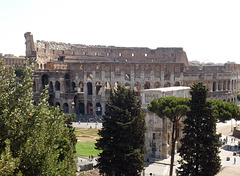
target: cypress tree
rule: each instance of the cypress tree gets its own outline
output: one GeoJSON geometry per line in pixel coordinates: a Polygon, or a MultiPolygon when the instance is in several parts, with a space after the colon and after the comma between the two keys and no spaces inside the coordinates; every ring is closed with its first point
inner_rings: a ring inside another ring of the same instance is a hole
{"type": "Polygon", "coordinates": [[[132,176],[139,175],[144,168],[144,153],[146,152],[145,145],[145,129],[146,131],[145,123],[144,114],[141,108],[141,103],[134,94],[134,90],[127,89],[124,87],[118,86],[117,90],[111,91],[108,100],[106,104],[106,113],[103,119],[103,127],[99,132],[100,138],[96,144],[96,149],[102,150],[99,157],[97,166],[101,174],[120,176],[127,176],[131,175],[132,176]]]}
{"type": "Polygon", "coordinates": [[[213,110],[212,110],[210,102],[206,100],[207,92],[206,88],[202,82],[195,84],[191,87],[190,95],[191,93],[192,97],[190,104],[190,108],[191,110],[187,113],[187,117],[184,121],[184,125],[183,134],[184,136],[181,140],[182,145],[179,150],[182,159],[178,162],[182,165],[177,170],[178,175],[182,175],[185,176],[189,175],[196,176],[214,176],[219,170],[221,166],[220,161],[219,152],[219,148],[221,145],[219,140],[220,136],[219,134],[216,134],[216,118],[212,114],[213,110]]]}

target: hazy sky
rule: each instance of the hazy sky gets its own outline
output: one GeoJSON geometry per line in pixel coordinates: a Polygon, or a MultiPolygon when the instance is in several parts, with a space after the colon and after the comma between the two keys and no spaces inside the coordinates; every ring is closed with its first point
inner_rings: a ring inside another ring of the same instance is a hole
{"type": "Polygon", "coordinates": [[[158,47],[183,47],[187,54],[189,60],[197,60],[205,62],[213,61],[211,62],[223,63],[229,61],[234,61],[240,64],[240,0],[138,0],[0,0],[0,53],[6,54],[25,55],[25,43],[24,32],[32,32],[35,41],[40,40],[63,42],[75,44],[98,45],[108,45],[131,47],[148,47],[154,49],[158,47]]]}

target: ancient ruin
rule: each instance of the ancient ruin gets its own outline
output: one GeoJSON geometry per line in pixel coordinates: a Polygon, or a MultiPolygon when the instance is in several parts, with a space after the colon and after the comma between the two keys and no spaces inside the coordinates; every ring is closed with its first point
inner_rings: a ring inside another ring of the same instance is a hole
{"type": "Polygon", "coordinates": [[[90,46],[79,44],[69,44],[57,42],[39,41],[34,42],[32,33],[28,32],[24,34],[26,41],[26,56],[34,65],[34,83],[33,87],[35,103],[38,103],[39,96],[46,85],[49,85],[50,105],[55,106],[59,106],[67,113],[75,113],[77,117],[81,114],[85,114],[97,116],[104,114],[105,110],[105,103],[111,88],[115,88],[118,84],[133,88],[137,96],[141,99],[140,94],[141,90],[156,88],[176,86],[190,86],[195,82],[201,81],[206,85],[209,90],[208,98],[215,98],[226,101],[237,102],[237,96],[240,87],[238,79],[239,75],[240,65],[232,63],[227,63],[222,66],[206,66],[200,67],[194,66],[190,66],[188,60],[186,53],[182,48],[160,48],[154,49],[130,47],[100,46],[98,45],[90,46]]]}

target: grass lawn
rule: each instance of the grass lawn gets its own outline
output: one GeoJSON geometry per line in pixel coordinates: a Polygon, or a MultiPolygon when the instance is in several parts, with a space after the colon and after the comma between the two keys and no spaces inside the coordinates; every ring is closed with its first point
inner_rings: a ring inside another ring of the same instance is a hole
{"type": "Polygon", "coordinates": [[[82,157],[87,158],[90,156],[88,155],[93,155],[95,158],[99,152],[99,150],[95,150],[94,148],[95,146],[93,142],[80,142],[76,144],[76,155],[82,157]]]}
{"type": "Polygon", "coordinates": [[[95,146],[94,144],[96,143],[96,139],[99,138],[98,133],[97,135],[98,130],[96,129],[84,129],[76,128],[75,131],[76,136],[78,140],[78,143],[76,145],[76,155],[80,157],[88,158],[90,154],[91,156],[92,154],[95,158],[99,152],[100,154],[100,151],[99,150],[95,150],[95,146]]]}

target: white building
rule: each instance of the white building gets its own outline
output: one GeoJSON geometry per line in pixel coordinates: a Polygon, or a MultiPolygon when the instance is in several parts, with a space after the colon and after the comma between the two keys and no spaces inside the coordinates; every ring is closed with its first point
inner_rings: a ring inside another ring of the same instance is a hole
{"type": "Polygon", "coordinates": [[[168,97],[172,96],[179,97],[190,98],[190,94],[189,93],[190,87],[187,87],[180,86],[176,87],[169,87],[163,88],[149,89],[141,90],[142,104],[142,108],[145,110],[146,114],[145,118],[146,124],[146,147],[148,151],[146,155],[145,156],[147,160],[151,160],[155,158],[158,159],[166,159],[170,155],[171,147],[171,128],[172,126],[170,120],[166,118],[161,118],[159,117],[155,114],[147,110],[147,107],[153,99],[155,99],[163,97],[168,97]]]}

